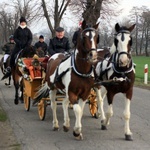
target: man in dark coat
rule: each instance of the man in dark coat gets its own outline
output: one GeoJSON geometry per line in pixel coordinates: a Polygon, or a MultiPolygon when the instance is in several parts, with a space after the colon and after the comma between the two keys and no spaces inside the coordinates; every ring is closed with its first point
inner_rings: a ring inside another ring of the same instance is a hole
{"type": "Polygon", "coordinates": [[[72,41],[75,47],[76,47],[77,43],[77,39],[80,32],[81,32],[81,28],[78,29],[78,30],[74,32],[73,36],[72,41]]]}
{"type": "Polygon", "coordinates": [[[56,29],[56,37],[55,37],[52,39],[50,39],[49,48],[48,47],[48,52],[50,56],[56,53],[62,53],[69,52],[70,48],[70,46],[68,38],[64,36],[64,28],[60,27],[59,27],[57,28],[56,29]]]}
{"type": "Polygon", "coordinates": [[[34,44],[36,45],[34,45],[36,49],[41,48],[44,52],[45,56],[47,53],[47,45],[44,41],[44,36],[42,35],[39,36],[39,41],[34,44]]]}
{"type": "Polygon", "coordinates": [[[16,45],[12,53],[10,61],[10,67],[12,68],[14,66],[15,58],[16,54],[21,50],[31,45],[32,41],[32,34],[30,30],[27,26],[27,23],[25,18],[23,17],[21,17],[20,20],[20,24],[18,28],[16,30],[14,34],[14,40],[16,44],[16,45]]]}

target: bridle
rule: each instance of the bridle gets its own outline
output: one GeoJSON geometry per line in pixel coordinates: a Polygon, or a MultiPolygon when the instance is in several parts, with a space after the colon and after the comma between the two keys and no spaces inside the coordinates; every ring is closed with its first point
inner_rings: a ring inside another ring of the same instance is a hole
{"type": "MultiPolygon", "coordinates": [[[[114,54],[112,56],[112,62],[113,62],[112,64],[114,71],[120,74],[128,73],[132,71],[134,66],[132,61],[131,54],[128,52],[120,52],[119,53],[118,48],[117,46],[118,42],[117,38],[116,38],[119,33],[123,34],[122,35],[121,40],[123,41],[125,39],[124,34],[127,33],[125,34],[130,34],[130,31],[126,30],[122,30],[118,32],[115,34],[114,45],[115,43],[116,50],[114,54]],[[120,55],[123,55],[121,54],[126,54],[129,59],[129,61],[126,67],[125,71],[123,71],[121,70],[125,67],[120,67],[119,64],[119,59],[120,55]]],[[[129,45],[132,46],[132,38],[130,35],[131,40],[129,41],[129,45]]]]}
{"type": "Polygon", "coordinates": [[[92,37],[92,33],[90,32],[94,31],[95,32],[95,36],[99,34],[98,33],[96,29],[91,27],[89,27],[85,29],[81,32],[80,37],[81,42],[84,47],[83,50],[83,52],[87,54],[91,52],[92,51],[97,51],[97,49],[92,49],[94,48],[89,49],[89,50],[85,48],[84,37],[86,36],[84,36],[86,32],[89,32],[89,36],[90,40],[92,37]]]}

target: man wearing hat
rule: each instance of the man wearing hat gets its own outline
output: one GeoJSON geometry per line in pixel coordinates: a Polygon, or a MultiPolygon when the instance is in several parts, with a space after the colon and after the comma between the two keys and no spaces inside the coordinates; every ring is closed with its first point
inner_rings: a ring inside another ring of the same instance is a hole
{"type": "MultiPolygon", "coordinates": [[[[10,63],[10,64],[11,69],[14,65],[15,61],[15,55],[21,50],[31,45],[32,39],[32,34],[30,30],[27,26],[27,23],[25,18],[23,17],[21,17],[20,20],[20,24],[18,28],[16,30],[14,34],[14,40],[16,44],[11,56],[10,63]]],[[[9,68],[8,70],[10,70],[9,68]]]]}
{"type": "Polygon", "coordinates": [[[36,45],[34,45],[36,49],[37,49],[41,48],[44,52],[45,56],[47,53],[47,45],[44,41],[44,36],[42,35],[39,36],[39,41],[34,44],[36,45]]]}
{"type": "Polygon", "coordinates": [[[48,51],[50,55],[52,55],[56,53],[62,53],[69,52],[70,48],[70,46],[68,38],[64,36],[65,33],[64,28],[60,27],[56,28],[56,38],[55,36],[52,40],[51,38],[50,41],[48,51]]]}

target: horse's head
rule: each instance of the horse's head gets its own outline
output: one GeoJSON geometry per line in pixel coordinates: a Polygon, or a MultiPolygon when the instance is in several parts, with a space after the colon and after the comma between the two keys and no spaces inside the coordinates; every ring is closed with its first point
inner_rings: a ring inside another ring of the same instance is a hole
{"type": "Polygon", "coordinates": [[[132,38],[130,33],[131,33],[135,26],[135,24],[128,28],[124,26],[123,27],[119,27],[121,26],[117,23],[115,26],[116,33],[115,35],[114,44],[116,48],[116,52],[118,56],[117,57],[117,61],[120,67],[123,67],[128,66],[131,58],[131,50],[132,42],[132,38]]]}
{"type": "Polygon", "coordinates": [[[36,54],[40,57],[44,57],[45,56],[44,49],[43,51],[42,47],[40,47],[36,49],[36,54]]]}
{"type": "Polygon", "coordinates": [[[20,57],[29,57],[30,58],[34,56],[35,53],[36,55],[36,51],[34,47],[35,46],[30,45],[30,46],[24,48],[20,54],[20,57]]]}
{"type": "Polygon", "coordinates": [[[88,26],[86,25],[86,21],[83,21],[82,26],[82,30],[80,32],[78,37],[77,48],[79,52],[82,56],[82,57],[86,57],[87,60],[91,63],[95,63],[97,60],[97,43],[99,39],[97,30],[99,23],[93,26],[88,26]]]}

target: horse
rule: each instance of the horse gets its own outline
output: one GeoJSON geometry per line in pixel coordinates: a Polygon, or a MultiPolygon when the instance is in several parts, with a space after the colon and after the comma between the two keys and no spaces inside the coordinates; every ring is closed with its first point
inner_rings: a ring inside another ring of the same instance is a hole
{"type": "Polygon", "coordinates": [[[132,141],[132,133],[130,129],[129,123],[130,119],[130,105],[133,93],[133,88],[135,77],[135,73],[134,64],[132,60],[131,53],[132,40],[131,33],[135,26],[135,24],[131,26],[128,28],[124,26],[121,26],[117,23],[115,26],[116,33],[114,38],[114,42],[111,48],[110,49],[110,56],[107,57],[103,60],[97,63],[96,68],[96,73],[97,77],[100,82],[99,83],[101,86],[101,88],[97,88],[96,91],[98,107],[98,111],[97,114],[102,116],[101,117],[101,127],[102,131],[107,129],[107,125],[109,125],[110,119],[110,118],[113,114],[113,99],[115,94],[120,93],[120,92],[124,94],[125,98],[125,107],[124,112],[125,126],[124,131],[125,135],[125,139],[128,141],[132,141]],[[105,96],[107,96],[108,105],[108,109],[105,116],[103,105],[105,96]]]}
{"type": "Polygon", "coordinates": [[[43,51],[42,47],[40,47],[36,49],[36,53],[38,56],[43,57],[45,56],[44,49],[43,51]]]}
{"type": "Polygon", "coordinates": [[[23,94],[22,90],[23,92],[22,80],[21,81],[22,74],[19,70],[18,62],[17,64],[19,58],[24,58],[24,57],[28,58],[32,58],[36,53],[36,51],[34,47],[33,46],[29,46],[23,49],[16,55],[15,64],[11,69],[11,72],[7,74],[4,75],[1,80],[5,79],[6,78],[11,75],[12,75],[13,81],[14,81],[15,91],[15,96],[14,103],[17,105],[19,103],[19,99],[20,97],[21,102],[23,102],[23,95],[22,95],[19,97],[19,89],[20,87],[20,90],[23,94]]]}
{"type": "MultiPolygon", "coordinates": [[[[1,70],[4,76],[6,73],[6,69],[8,67],[9,67],[10,60],[10,56],[9,56],[6,61],[6,68],[4,67],[4,61],[3,63],[4,57],[1,58],[0,64],[1,70]]],[[[5,79],[5,85],[9,87],[11,86],[11,74],[8,78],[8,83],[5,79]]]]}
{"type": "Polygon", "coordinates": [[[94,71],[93,64],[97,62],[97,44],[98,34],[97,29],[99,24],[89,27],[86,25],[86,21],[83,21],[82,26],[82,30],[79,34],[76,48],[72,54],[68,56],[64,56],[66,55],[62,53],[60,53],[52,55],[48,62],[46,76],[46,81],[42,88],[39,89],[34,100],[33,105],[40,101],[42,97],[48,97],[49,95],[51,102],[51,106],[53,114],[53,130],[59,130],[59,124],[57,118],[56,110],[57,106],[56,99],[56,95],[58,90],[63,92],[65,95],[65,97],[62,103],[63,110],[64,114],[64,119],[63,128],[66,133],[69,129],[70,125],[70,119],[68,113],[68,106],[70,102],[73,106],[73,108],[76,120],[73,132],[74,137],[79,140],[83,140],[82,130],[82,126],[81,121],[83,113],[84,106],[89,95],[92,87],[94,86],[94,71]]]}

